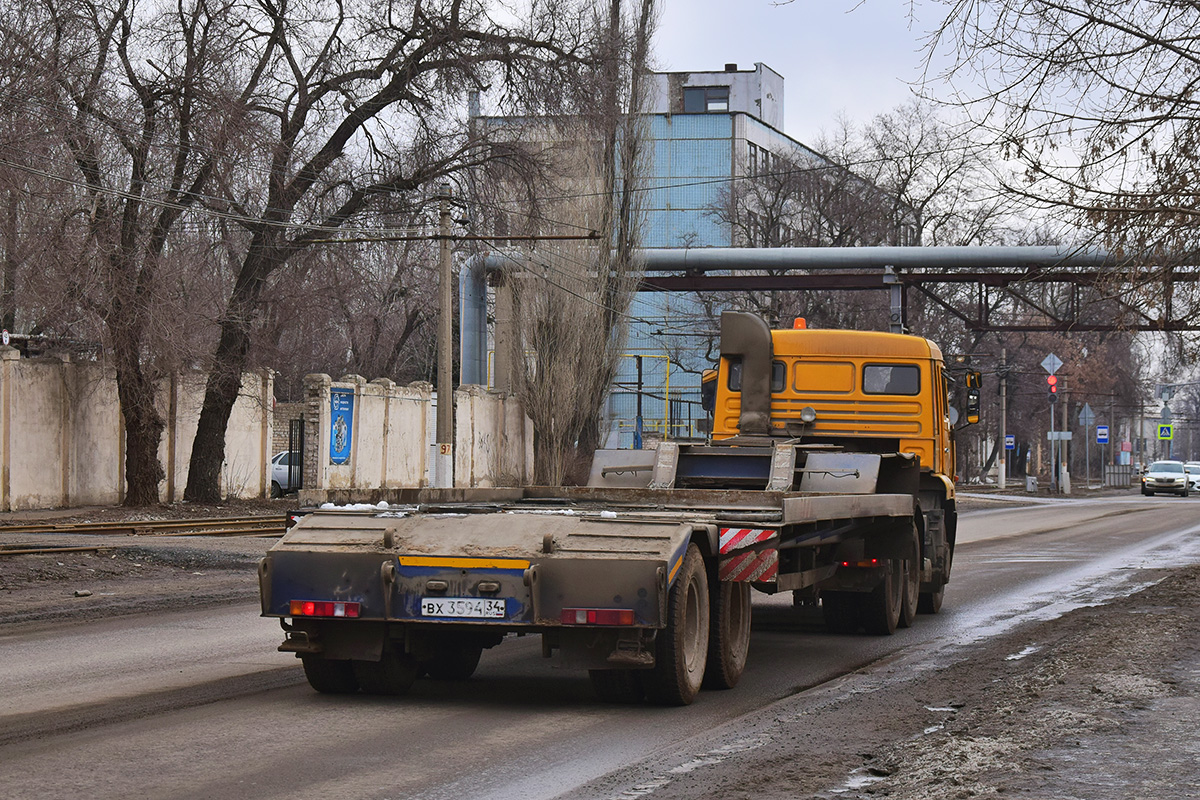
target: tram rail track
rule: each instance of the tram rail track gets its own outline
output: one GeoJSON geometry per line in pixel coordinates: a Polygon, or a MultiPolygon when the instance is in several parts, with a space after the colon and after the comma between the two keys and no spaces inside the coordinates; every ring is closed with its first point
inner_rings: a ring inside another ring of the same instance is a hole
{"type": "MultiPolygon", "coordinates": [[[[149,520],[70,523],[46,523],[0,526],[0,535],[28,537],[46,535],[88,535],[176,537],[194,536],[211,537],[280,537],[285,532],[287,516],[283,515],[214,518],[201,518],[170,520],[149,520]]],[[[116,544],[94,545],[42,545],[25,541],[0,546],[0,557],[19,555],[80,552],[119,548],[116,544]]]]}

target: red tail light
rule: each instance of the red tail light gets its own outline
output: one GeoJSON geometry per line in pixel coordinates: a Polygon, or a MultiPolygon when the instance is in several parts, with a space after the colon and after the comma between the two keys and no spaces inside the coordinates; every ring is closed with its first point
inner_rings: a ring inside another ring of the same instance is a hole
{"type": "Polygon", "coordinates": [[[334,617],[357,618],[360,612],[360,603],[356,602],[313,601],[293,600],[290,604],[290,614],[294,617],[304,616],[309,617],[334,617]]]}
{"type": "Polygon", "coordinates": [[[630,609],[599,609],[567,608],[562,610],[561,621],[563,625],[594,625],[631,626],[635,624],[634,612],[630,609]]]}
{"type": "Polygon", "coordinates": [[[869,568],[881,565],[878,559],[870,559],[872,560],[860,561],[843,561],[840,566],[845,567],[852,567],[869,568]]]}

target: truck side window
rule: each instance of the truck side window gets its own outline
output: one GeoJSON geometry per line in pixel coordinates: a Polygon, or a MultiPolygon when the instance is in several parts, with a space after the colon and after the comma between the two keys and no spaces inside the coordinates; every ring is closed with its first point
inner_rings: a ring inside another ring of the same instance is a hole
{"type": "Polygon", "coordinates": [[[920,391],[920,369],[915,365],[872,365],[868,364],[863,367],[863,391],[867,394],[878,394],[917,395],[920,391]]]}
{"type": "MultiPolygon", "coordinates": [[[[728,377],[728,389],[732,392],[741,392],[742,362],[741,358],[731,358],[729,362],[728,377]]],[[[781,393],[784,389],[786,368],[784,363],[780,361],[773,361],[770,383],[770,392],[775,393],[781,393]]]]}

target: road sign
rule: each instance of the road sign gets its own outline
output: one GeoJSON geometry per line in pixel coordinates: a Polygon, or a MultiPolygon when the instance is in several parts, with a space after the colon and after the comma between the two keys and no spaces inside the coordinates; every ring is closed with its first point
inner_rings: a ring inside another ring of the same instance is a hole
{"type": "Polygon", "coordinates": [[[1006,435],[1004,441],[1004,448],[1007,450],[1011,450],[1015,449],[1015,435],[1006,435]]]}
{"type": "Polygon", "coordinates": [[[1054,375],[1063,364],[1063,363],[1055,354],[1051,353],[1041,362],[1041,366],[1051,375],[1054,375]]]}
{"type": "Polygon", "coordinates": [[[1170,424],[1160,424],[1158,427],[1158,434],[1157,438],[1160,440],[1173,440],[1173,426],[1170,424]]]}
{"type": "Polygon", "coordinates": [[[1109,441],[1109,426],[1105,425],[1101,425],[1096,427],[1096,439],[1098,444],[1107,444],[1109,441]]]}
{"type": "Polygon", "coordinates": [[[1079,425],[1086,427],[1091,427],[1095,421],[1095,415],[1089,404],[1085,403],[1079,414],[1079,425]]]}
{"type": "Polygon", "coordinates": [[[1164,424],[1168,424],[1172,422],[1172,413],[1168,406],[1165,403],[1160,413],[1160,422],[1164,424]]]}
{"type": "Polygon", "coordinates": [[[1048,440],[1055,441],[1071,441],[1073,438],[1073,433],[1070,431],[1048,431],[1047,436],[1048,440]]]}

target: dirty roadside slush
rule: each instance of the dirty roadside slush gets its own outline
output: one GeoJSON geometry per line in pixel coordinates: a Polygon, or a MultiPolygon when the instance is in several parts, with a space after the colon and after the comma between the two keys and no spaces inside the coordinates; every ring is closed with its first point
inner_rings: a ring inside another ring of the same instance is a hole
{"type": "Polygon", "coordinates": [[[1200,569],[1193,566],[1148,576],[1158,582],[1136,594],[1105,605],[1086,608],[973,645],[955,663],[939,667],[899,656],[764,708],[756,725],[734,723],[677,751],[594,783],[580,796],[612,798],[790,800],[797,798],[898,798],[902,800],[1018,796],[1043,800],[1184,800],[1200,796],[1200,569]]]}

